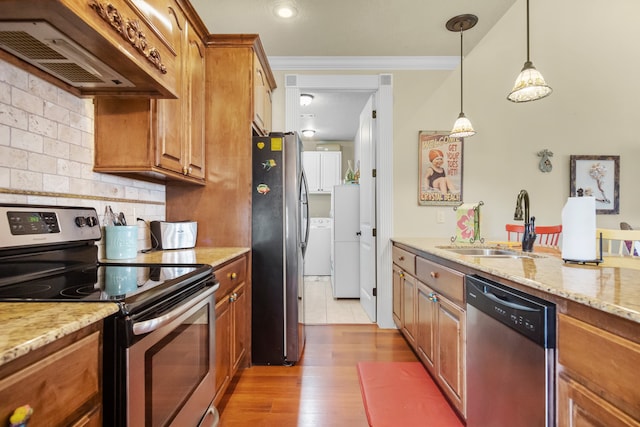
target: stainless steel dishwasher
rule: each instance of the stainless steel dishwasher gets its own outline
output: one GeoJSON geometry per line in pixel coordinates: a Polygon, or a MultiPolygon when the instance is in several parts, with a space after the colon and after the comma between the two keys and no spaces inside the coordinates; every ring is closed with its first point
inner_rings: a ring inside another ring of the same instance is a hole
{"type": "Polygon", "coordinates": [[[466,357],[467,379],[467,427],[553,427],[555,418],[555,349],[556,345],[555,304],[495,282],[474,275],[465,277],[467,304],[467,344],[466,357]]]}

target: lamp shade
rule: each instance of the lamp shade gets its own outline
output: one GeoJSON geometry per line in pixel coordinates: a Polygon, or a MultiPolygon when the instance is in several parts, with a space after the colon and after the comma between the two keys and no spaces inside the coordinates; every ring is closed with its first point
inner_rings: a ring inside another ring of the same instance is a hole
{"type": "Polygon", "coordinates": [[[314,96],[310,94],[301,94],[300,97],[300,105],[303,106],[307,106],[311,104],[314,98],[314,96]]]}
{"type": "Polygon", "coordinates": [[[453,128],[449,136],[453,138],[460,138],[469,137],[475,135],[476,133],[469,119],[465,116],[463,112],[461,112],[458,117],[454,124],[453,128]]]}
{"type": "Polygon", "coordinates": [[[309,138],[313,137],[316,131],[312,129],[304,129],[306,130],[302,130],[302,132],[301,132],[303,136],[309,138]]]}
{"type": "Polygon", "coordinates": [[[552,93],[552,88],[547,85],[541,73],[533,66],[532,62],[527,61],[517,77],[513,88],[507,97],[507,99],[513,102],[525,102],[537,100],[546,97],[552,93]]]}

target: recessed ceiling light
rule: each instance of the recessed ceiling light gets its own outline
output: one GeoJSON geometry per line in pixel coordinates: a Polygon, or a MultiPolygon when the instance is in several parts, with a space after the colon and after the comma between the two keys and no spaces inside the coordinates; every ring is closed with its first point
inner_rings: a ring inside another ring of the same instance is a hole
{"type": "Polygon", "coordinates": [[[314,98],[314,96],[310,94],[301,94],[300,97],[300,105],[302,106],[306,106],[310,105],[314,98]]]}
{"type": "Polygon", "coordinates": [[[305,129],[307,130],[302,130],[302,135],[305,137],[309,138],[313,137],[316,131],[311,129],[305,129]]]}
{"type": "Polygon", "coordinates": [[[285,1],[281,2],[278,2],[275,6],[273,10],[275,15],[282,18],[287,19],[293,18],[297,15],[298,11],[294,3],[290,1],[285,1]]]}

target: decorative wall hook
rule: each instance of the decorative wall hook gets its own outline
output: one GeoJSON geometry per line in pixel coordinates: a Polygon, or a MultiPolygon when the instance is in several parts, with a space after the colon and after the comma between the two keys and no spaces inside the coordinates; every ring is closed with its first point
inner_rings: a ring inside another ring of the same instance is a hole
{"type": "Polygon", "coordinates": [[[539,165],[539,167],[540,171],[545,172],[551,172],[552,168],[551,160],[550,159],[553,155],[553,153],[547,149],[543,150],[538,152],[537,155],[542,158],[541,159],[539,165]]]}

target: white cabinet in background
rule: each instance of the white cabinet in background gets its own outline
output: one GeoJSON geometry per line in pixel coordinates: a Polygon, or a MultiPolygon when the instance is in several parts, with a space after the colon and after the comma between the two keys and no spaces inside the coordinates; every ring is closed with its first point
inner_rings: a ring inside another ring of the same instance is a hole
{"type": "Polygon", "coordinates": [[[341,151],[303,151],[303,164],[309,187],[310,194],[330,194],[334,185],[341,185],[341,151]]]}

